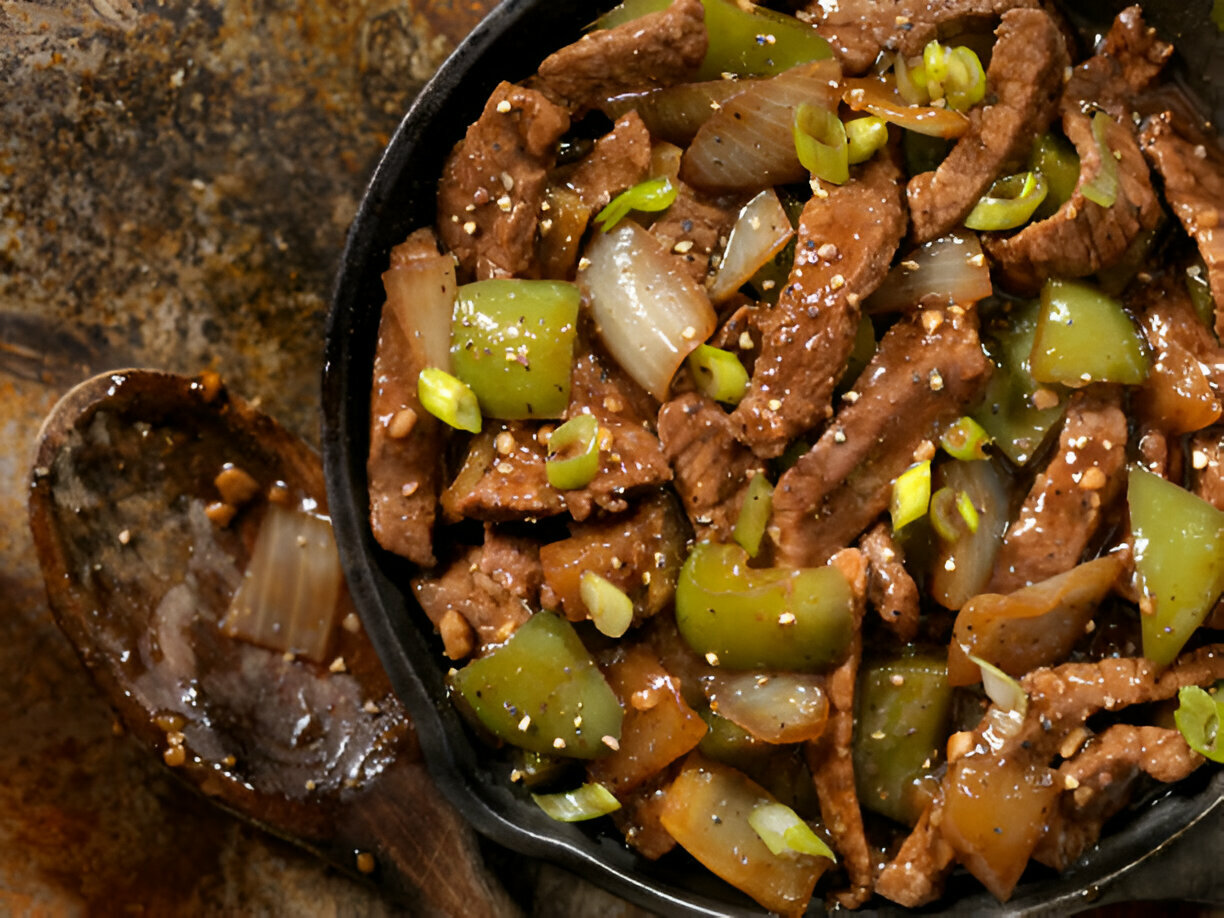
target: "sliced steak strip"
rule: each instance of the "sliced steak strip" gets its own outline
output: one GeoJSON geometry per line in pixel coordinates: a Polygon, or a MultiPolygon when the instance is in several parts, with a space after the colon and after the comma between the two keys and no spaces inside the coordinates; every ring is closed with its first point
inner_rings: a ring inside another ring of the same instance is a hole
{"type": "Polygon", "coordinates": [[[438,231],[447,249],[458,258],[463,277],[481,279],[506,276],[527,276],[531,273],[538,217],[546,186],[548,172],[554,165],[557,142],[570,126],[568,113],[534,90],[503,82],[494,90],[479,119],[469,127],[463,139],[448,156],[439,185],[438,206],[438,231]]]}
{"type": "Polygon", "coordinates": [[[977,332],[976,316],[953,306],[946,311],[923,310],[901,319],[884,336],[875,355],[854,386],[854,396],[808,453],[781,477],[775,490],[770,530],[784,564],[819,565],[842,547],[852,543],[888,505],[893,481],[913,460],[914,452],[927,440],[937,439],[944,426],[954,421],[968,403],[978,396],[988,379],[992,366],[983,354],[977,332]]]}
{"type": "Polygon", "coordinates": [[[955,852],[939,831],[931,822],[932,814],[937,812],[937,805],[932,805],[925,810],[895,856],[885,864],[876,881],[875,891],[882,896],[906,908],[917,908],[932,902],[942,894],[946,878],[954,864],[955,852]]]}
{"type": "Polygon", "coordinates": [[[677,199],[651,227],[651,233],[656,236],[666,249],[672,252],[681,268],[700,284],[704,284],[709,273],[711,255],[722,247],[738,215],[738,207],[725,205],[701,194],[679,179],[672,179],[677,188],[677,199]]]}
{"type": "Polygon", "coordinates": [[[1217,426],[1195,433],[1189,443],[1190,463],[1190,490],[1219,510],[1224,511],[1224,426],[1217,426]]]}
{"type": "Polygon", "coordinates": [[[665,86],[690,80],[704,59],[708,43],[703,4],[698,0],[676,0],[669,8],[606,30],[596,30],[547,57],[539,67],[538,87],[551,98],[573,109],[590,107],[611,96],[665,86]]]}
{"type": "Polygon", "coordinates": [[[831,396],[854,344],[860,316],[860,304],[882,281],[906,226],[898,181],[900,170],[890,157],[873,158],[848,184],[831,188],[825,197],[813,196],[801,214],[795,264],[776,306],[757,317],[762,337],[761,349],[754,365],[750,389],[732,414],[739,438],[764,458],[780,455],[793,438],[831,417],[831,396]]]}
{"type": "Polygon", "coordinates": [[[902,642],[908,643],[916,637],[919,623],[919,593],[916,583],[904,565],[904,555],[892,536],[891,527],[882,522],[873,527],[861,538],[859,546],[868,561],[867,600],[885,623],[902,642]]]}
{"type": "Polygon", "coordinates": [[[1135,137],[1130,112],[1138,85],[1131,87],[1125,80],[1150,80],[1155,74],[1151,61],[1161,53],[1142,51],[1154,47],[1135,12],[1118,18],[1100,52],[1076,68],[1061,99],[1062,127],[1081,159],[1080,179],[1072,196],[1052,217],[1029,224],[1011,237],[986,233],[981,240],[1003,282],[1017,293],[1034,295],[1048,277],[1083,277],[1117,264],[1143,232],[1152,231],[1159,224],[1163,210],[1151,184],[1148,168],[1135,137]],[[1092,131],[1092,113],[1102,108],[1110,113],[1113,122],[1106,133],[1106,143],[1117,159],[1118,187],[1116,201],[1105,208],[1083,196],[1083,185],[1095,179],[1102,165],[1101,153],[1092,131]]]}
{"type": "Polygon", "coordinates": [[[1203,322],[1196,311],[1185,282],[1175,273],[1137,291],[1132,302],[1141,316],[1143,329],[1154,350],[1163,351],[1173,345],[1185,351],[1201,364],[1201,368],[1216,395],[1224,396],[1224,349],[1211,331],[1203,322]]]}
{"type": "Polygon", "coordinates": [[[1058,449],[1043,472],[1038,475],[1015,520],[1007,530],[995,562],[995,570],[985,592],[1006,593],[1067,571],[1078,564],[1107,516],[1110,507],[1124,489],[1126,470],[1127,419],[1121,408],[1121,392],[1115,388],[1078,391],[1070,401],[1059,440],[1058,449]]]}
{"type": "Polygon", "coordinates": [[[568,184],[579,196],[585,206],[595,213],[602,209],[614,196],[643,180],[649,171],[651,163],[651,138],[646,126],[636,112],[631,111],[618,118],[611,131],[598,139],[590,153],[580,161],[568,178],[568,184]]]}
{"type": "Polygon", "coordinates": [[[562,494],[548,484],[545,467],[546,450],[538,435],[539,427],[531,423],[513,421],[501,423],[486,422],[481,433],[472,438],[460,469],[454,480],[441,494],[440,503],[447,520],[451,522],[469,518],[495,522],[543,518],[563,513],[566,507],[562,494]]]}
{"type": "Polygon", "coordinates": [[[1224,234],[1219,225],[1224,214],[1224,153],[1213,138],[1209,138],[1168,111],[1149,120],[1141,135],[1142,150],[1163,180],[1165,197],[1185,229],[1197,244],[1207,268],[1209,285],[1216,305],[1215,332],[1224,341],[1224,234]]]}
{"type": "MultiPolygon", "coordinates": [[[[375,355],[371,401],[370,449],[366,465],[370,498],[370,521],[375,538],[382,547],[426,567],[436,562],[432,547],[432,535],[442,471],[440,445],[447,429],[422,407],[417,392],[417,378],[427,362],[420,340],[409,334],[389,303],[382,311],[375,355]]],[[[391,266],[384,276],[390,302],[395,272],[412,272],[451,258],[439,254],[431,230],[419,230],[391,251],[391,266]]]]}
{"type": "Polygon", "coordinates": [[[1048,14],[1038,9],[1017,9],[1004,13],[987,73],[988,90],[993,102],[971,110],[969,129],[935,171],[913,176],[907,188],[914,240],[921,245],[959,226],[994,180],[1026,158],[1035,135],[1045,131],[1056,113],[1070,59],[1062,32],[1048,14]]]}
{"type": "Polygon", "coordinates": [[[864,73],[884,50],[899,50],[908,57],[918,55],[930,40],[964,31],[987,31],[1004,12],[1019,7],[1038,7],[1038,0],[899,0],[882,4],[879,0],[840,0],[837,4],[812,0],[806,9],[819,33],[829,41],[847,73],[864,73]]]}
{"type": "Polygon", "coordinates": [[[730,541],[748,485],[753,475],[764,472],[763,464],[750,450],[735,439],[731,422],[726,412],[711,400],[697,393],[686,393],[666,403],[659,412],[658,431],[665,455],[673,471],[675,486],[698,540],[730,541]]]}

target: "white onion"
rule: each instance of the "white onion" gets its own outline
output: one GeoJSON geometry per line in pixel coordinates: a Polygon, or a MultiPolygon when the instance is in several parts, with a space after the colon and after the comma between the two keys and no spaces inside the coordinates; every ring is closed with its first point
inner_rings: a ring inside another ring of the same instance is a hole
{"type": "Polygon", "coordinates": [[[798,66],[775,77],[758,81],[731,98],[702,125],[685,154],[680,176],[688,183],[712,191],[746,191],[808,179],[808,173],[799,161],[794,145],[793,126],[794,110],[802,103],[814,104],[836,111],[839,103],[841,71],[836,62],[825,60],[798,66]]]}
{"type": "Polygon", "coordinates": [[[220,626],[223,633],[281,652],[292,652],[321,663],[325,660],[335,624],[342,577],[338,554],[329,520],[313,514],[268,503],[246,571],[220,626]]]}
{"type": "Polygon", "coordinates": [[[638,113],[653,137],[681,145],[688,144],[702,125],[728,100],[756,82],[752,80],[717,80],[713,81],[680,84],[668,87],[624,94],[607,99],[599,104],[600,109],[614,121],[631,109],[638,113]]]}
{"type": "Polygon", "coordinates": [[[968,659],[979,666],[984,690],[993,703],[984,719],[987,726],[983,735],[990,747],[996,751],[1004,745],[1009,738],[1016,736],[1023,725],[1028,709],[1028,695],[1017,680],[989,662],[970,654],[968,659]]]}
{"type": "Polygon", "coordinates": [[[450,370],[451,325],[456,292],[455,261],[451,255],[418,255],[395,264],[381,275],[387,297],[386,308],[391,310],[414,351],[420,366],[450,370]]]}
{"type": "Polygon", "coordinates": [[[675,373],[688,354],[713,333],[717,319],[705,290],[684,272],[677,270],[672,258],[655,237],[633,221],[623,221],[610,233],[595,233],[585,253],[585,263],[577,278],[605,346],[627,373],[657,399],[664,400],[675,373]]]}
{"type": "Polygon", "coordinates": [[[870,314],[913,310],[921,306],[940,306],[955,305],[966,307],[991,295],[992,287],[989,268],[976,234],[971,232],[958,231],[927,243],[910,254],[891,270],[881,285],[866,301],[865,310],[870,314]]]}
{"type": "Polygon", "coordinates": [[[813,674],[779,673],[766,675],[751,672],[735,673],[720,672],[702,678],[702,686],[717,713],[746,731],[758,740],[774,744],[788,744],[817,739],[824,733],[830,708],[823,688],[824,678],[813,674]]]}
{"type": "Polygon", "coordinates": [[[709,289],[711,299],[716,305],[727,299],[745,283],[771,258],[782,249],[795,233],[790,221],[775,191],[771,187],[757,194],[740,212],[732,229],[716,275],[709,289]]]}

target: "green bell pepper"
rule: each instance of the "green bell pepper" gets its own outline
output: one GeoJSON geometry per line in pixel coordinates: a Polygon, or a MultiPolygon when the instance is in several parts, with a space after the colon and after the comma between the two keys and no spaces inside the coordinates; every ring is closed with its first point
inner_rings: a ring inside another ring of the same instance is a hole
{"type": "Polygon", "coordinates": [[[1031,375],[1037,381],[1075,385],[1091,382],[1141,383],[1148,375],[1148,359],[1142,335],[1118,302],[1092,286],[1079,282],[1052,278],[1044,284],[1041,294],[1041,305],[1030,360],[1031,375]]]}

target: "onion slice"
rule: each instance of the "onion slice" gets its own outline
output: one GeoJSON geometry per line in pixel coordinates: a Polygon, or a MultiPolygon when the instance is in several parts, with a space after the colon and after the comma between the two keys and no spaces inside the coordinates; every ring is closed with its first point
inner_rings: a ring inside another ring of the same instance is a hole
{"type": "Polygon", "coordinates": [[[409,258],[397,261],[381,276],[387,298],[386,307],[392,311],[410,345],[417,354],[421,366],[428,366],[450,371],[451,324],[457,289],[454,257],[450,255],[415,255],[409,258]]]}
{"type": "Polygon", "coordinates": [[[604,345],[625,371],[659,401],[666,397],[673,375],[687,356],[715,330],[717,319],[706,292],[683,272],[675,270],[671,257],[655,237],[634,222],[624,222],[608,233],[594,235],[586,251],[586,266],[579,271],[578,282],[588,302],[604,345]]]}
{"type": "Polygon", "coordinates": [[[893,85],[884,80],[875,78],[856,78],[845,81],[844,101],[854,111],[866,111],[908,130],[927,135],[949,139],[959,138],[969,129],[969,119],[962,113],[946,108],[916,106],[908,104],[893,85]]]}
{"type": "Polygon", "coordinates": [[[688,183],[707,190],[724,192],[753,191],[769,186],[805,180],[808,176],[794,148],[793,131],[794,112],[800,104],[808,103],[836,111],[840,95],[841,68],[834,61],[819,61],[796,67],[777,76],[755,82],[730,99],[701,126],[685,154],[680,175],[688,183]]]}
{"type": "Polygon", "coordinates": [[[329,519],[300,510],[293,510],[277,504],[268,504],[247,569],[220,626],[222,633],[284,653],[291,652],[321,663],[326,659],[334,627],[343,575],[329,519]]]}
{"type": "Polygon", "coordinates": [[[754,84],[756,80],[721,80],[716,80],[682,84],[639,92],[626,93],[610,97],[598,104],[599,108],[614,121],[630,110],[636,111],[649,130],[652,137],[683,146],[688,145],[704,123],[729,100],[754,84]]]}
{"type": "Polygon", "coordinates": [[[870,315],[892,312],[909,312],[921,306],[969,306],[991,295],[993,291],[989,267],[976,234],[965,231],[952,233],[927,243],[911,253],[891,270],[881,285],[866,301],[865,310],[870,315]]]}
{"type": "Polygon", "coordinates": [[[794,229],[773,187],[759,193],[742,208],[733,226],[717,272],[709,289],[710,298],[716,305],[726,300],[753,277],[760,268],[786,246],[787,242],[794,236],[794,229]]]}
{"type": "Polygon", "coordinates": [[[733,673],[720,670],[701,679],[702,685],[714,711],[761,741],[772,744],[789,744],[818,739],[824,733],[828,719],[829,705],[824,688],[825,678],[819,675],[800,673],[764,673],[748,672],[733,673]]]}

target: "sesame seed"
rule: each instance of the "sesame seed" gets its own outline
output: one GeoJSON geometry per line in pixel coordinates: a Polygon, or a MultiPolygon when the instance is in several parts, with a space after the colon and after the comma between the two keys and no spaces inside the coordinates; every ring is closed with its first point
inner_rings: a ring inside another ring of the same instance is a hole
{"type": "Polygon", "coordinates": [[[677,241],[673,247],[673,251],[679,254],[685,254],[692,250],[694,244],[692,240],[686,240],[677,241]]]}
{"type": "Polygon", "coordinates": [[[777,411],[781,408],[782,404],[780,400],[775,398],[769,400],[767,404],[770,411],[777,411]]]}
{"type": "Polygon", "coordinates": [[[475,221],[468,221],[463,224],[463,231],[469,235],[475,235],[477,231],[477,225],[475,221]]]}
{"type": "Polygon", "coordinates": [[[503,114],[511,112],[512,107],[511,103],[507,100],[503,99],[496,105],[496,111],[503,114]]]}
{"type": "Polygon", "coordinates": [[[705,654],[705,659],[710,666],[719,666],[719,658],[715,652],[712,651],[705,654]]]}

